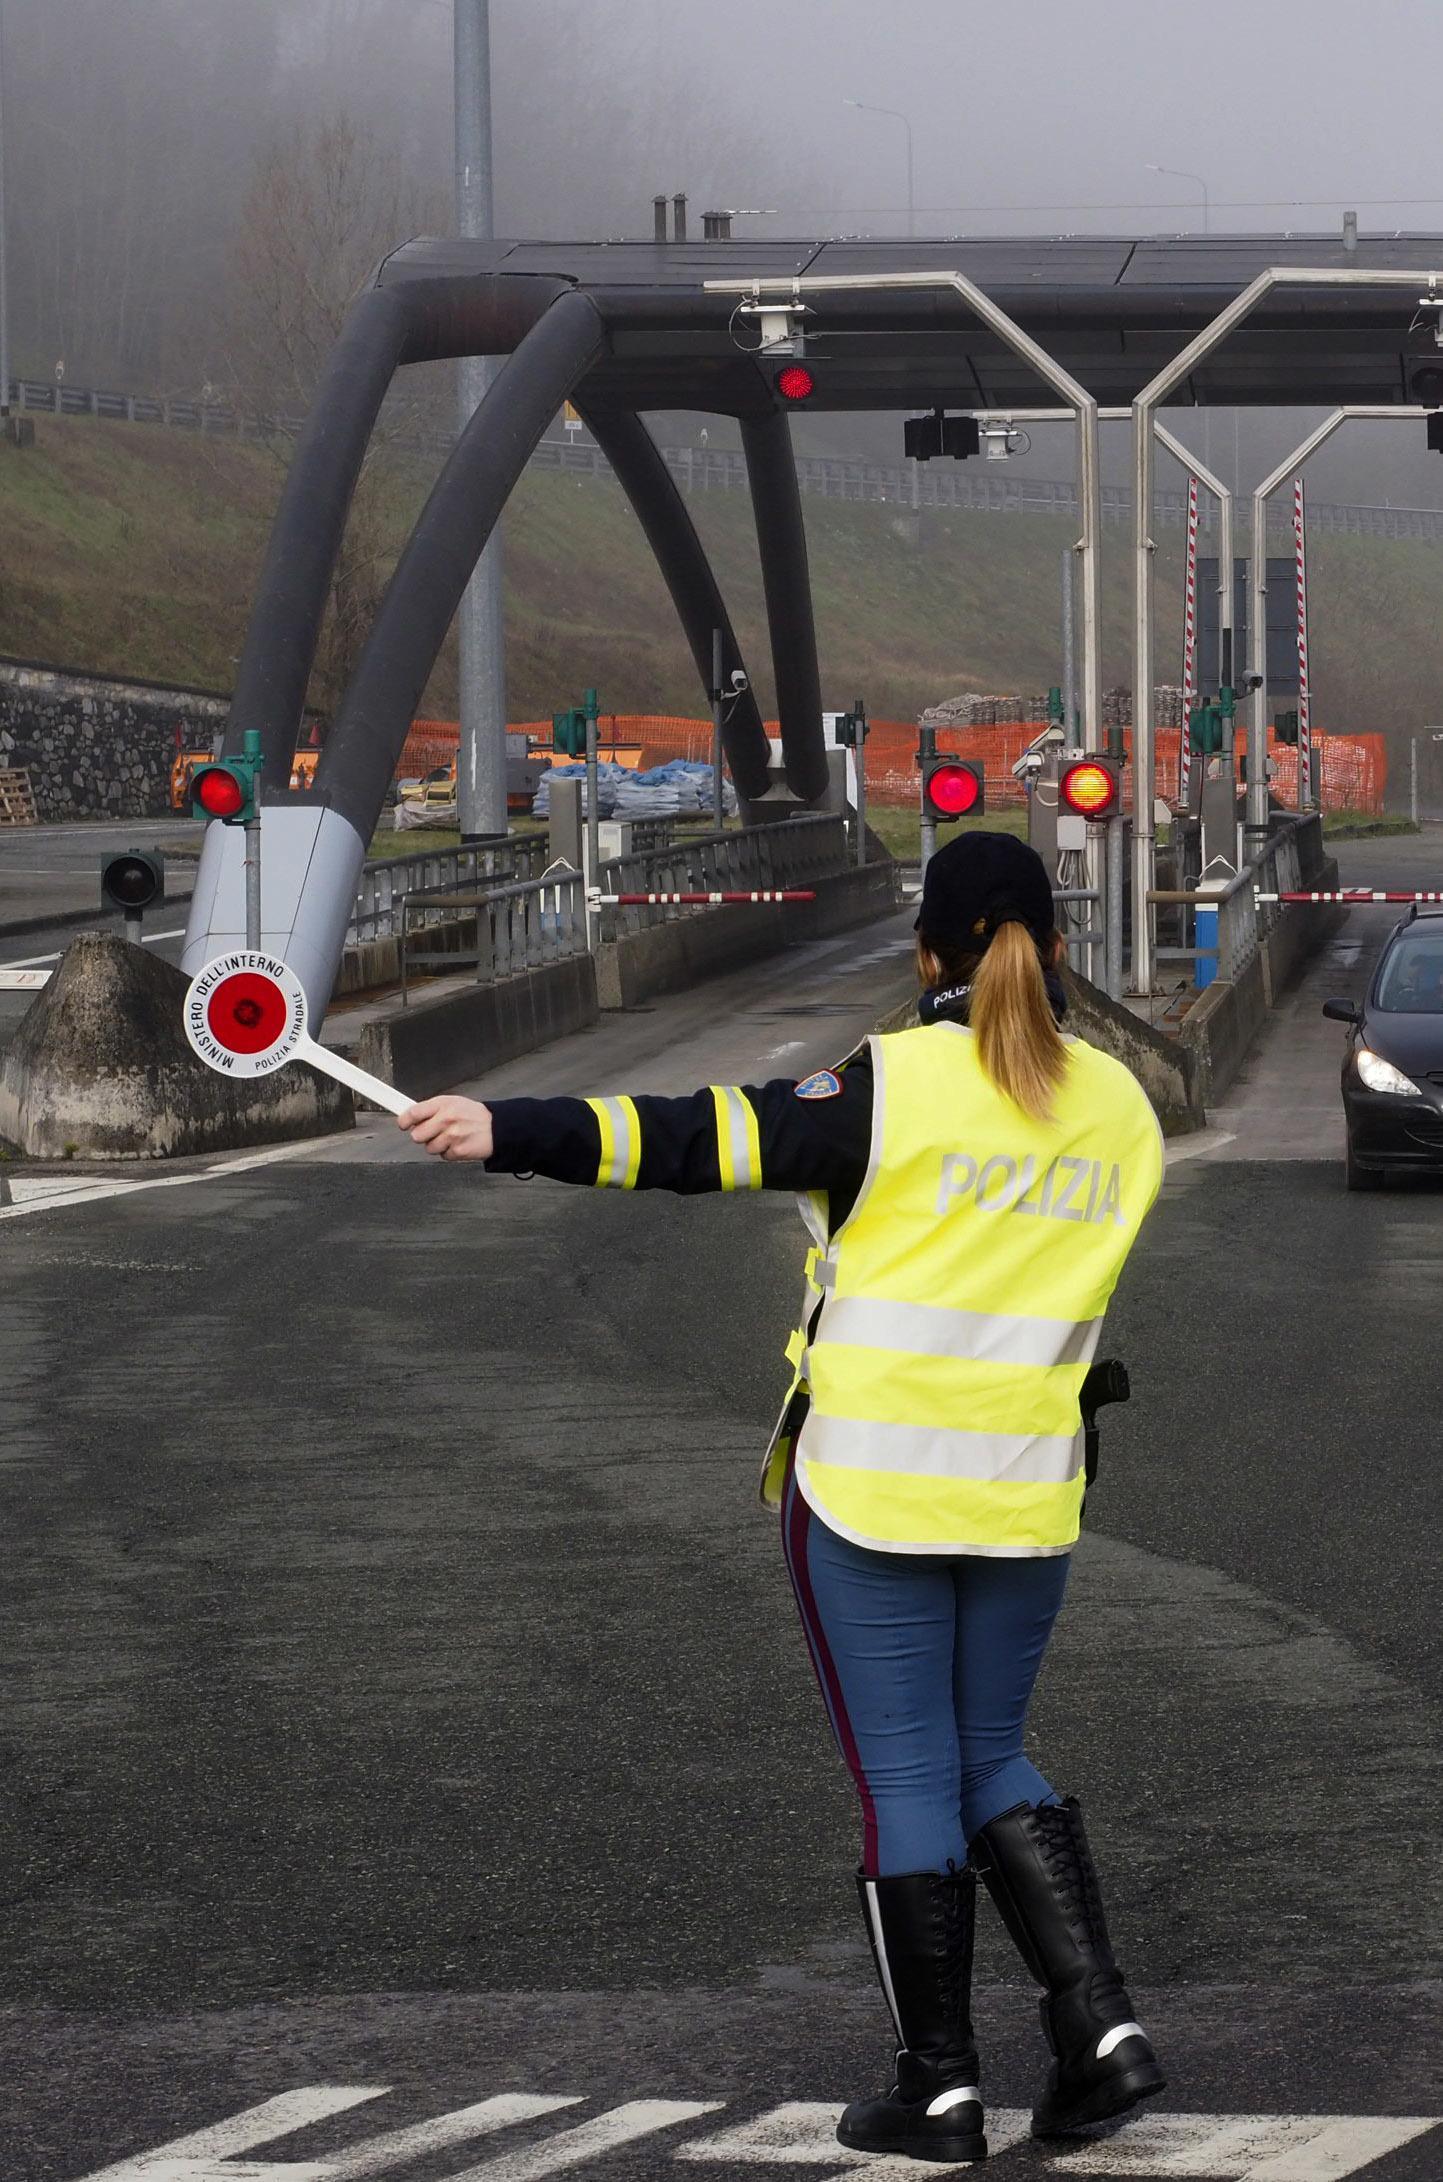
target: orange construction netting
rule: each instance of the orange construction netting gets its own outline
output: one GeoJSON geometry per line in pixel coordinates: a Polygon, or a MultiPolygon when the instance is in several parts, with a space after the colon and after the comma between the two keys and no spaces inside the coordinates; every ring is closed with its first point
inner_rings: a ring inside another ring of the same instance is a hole
{"type": "MultiPolygon", "coordinates": [[[[1382,813],[1388,772],[1387,741],[1382,733],[1327,734],[1314,737],[1321,754],[1322,808],[1382,813]]],[[[666,715],[602,715],[599,721],[600,747],[648,768],[679,758],[697,762],[710,761],[712,728],[710,720],[666,715]]],[[[1011,770],[1045,722],[938,729],[937,748],[984,764],[987,797],[994,807],[1025,804],[1025,790],[1011,770]]],[[[872,720],[866,750],[867,794],[878,805],[913,805],[918,795],[916,723],[872,720]]],[[[454,760],[460,736],[456,723],[417,719],[405,743],[399,773],[416,777],[454,760]]],[[[1156,794],[1175,801],[1179,788],[1180,730],[1157,730],[1156,794]]],[[[1296,804],[1298,765],[1295,747],[1269,745],[1278,769],[1273,789],[1284,804],[1296,804]]],[[[550,719],[511,724],[510,732],[549,745],[550,719]]],[[[1238,731],[1238,752],[1246,750],[1246,734],[1238,731]]],[[[1124,793],[1131,799],[1130,764],[1124,793]]],[[[776,722],[767,722],[768,733],[776,734],[776,722]]]]}

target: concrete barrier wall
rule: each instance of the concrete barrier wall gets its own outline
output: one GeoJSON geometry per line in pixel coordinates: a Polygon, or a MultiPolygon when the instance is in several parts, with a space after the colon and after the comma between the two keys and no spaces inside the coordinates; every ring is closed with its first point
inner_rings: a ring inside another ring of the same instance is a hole
{"type": "Polygon", "coordinates": [[[461,992],[399,1008],[364,1026],[356,1054],[358,1065],[415,1098],[430,1096],[478,1076],[490,1069],[596,1022],[599,1013],[595,967],[591,958],[583,955],[493,983],[477,983],[461,992]]]}
{"type": "Polygon", "coordinates": [[[600,1005],[607,1009],[625,1008],[769,957],[794,946],[891,915],[901,902],[897,866],[887,861],[812,881],[817,898],[812,904],[736,906],[678,918],[625,936],[602,947],[597,968],[600,1005]]]}

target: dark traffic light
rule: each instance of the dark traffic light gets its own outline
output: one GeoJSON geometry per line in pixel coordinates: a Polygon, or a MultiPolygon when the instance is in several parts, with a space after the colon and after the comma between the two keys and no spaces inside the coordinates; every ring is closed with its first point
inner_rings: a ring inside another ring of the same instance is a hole
{"type": "Polygon", "coordinates": [[[104,858],[101,865],[100,882],[102,906],[132,919],[164,900],[164,861],[161,855],[141,850],[134,850],[104,858]]]}
{"type": "Polygon", "coordinates": [[[943,456],[961,460],[976,455],[980,448],[980,429],[976,419],[969,416],[946,416],[942,411],[904,420],[904,453],[920,462],[943,456]]]}
{"type": "Polygon", "coordinates": [[[1299,742],[1299,715],[1297,710],[1288,710],[1274,716],[1274,731],[1277,741],[1287,746],[1297,746],[1299,742]]]}
{"type": "Polygon", "coordinates": [[[553,748],[573,758],[585,756],[587,736],[587,713],[583,707],[574,707],[552,714],[553,748]]]}

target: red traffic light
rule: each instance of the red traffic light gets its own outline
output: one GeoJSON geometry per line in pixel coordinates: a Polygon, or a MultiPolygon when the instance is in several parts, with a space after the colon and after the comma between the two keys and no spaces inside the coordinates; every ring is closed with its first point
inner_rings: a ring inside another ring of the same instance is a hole
{"type": "Polygon", "coordinates": [[[244,786],[235,774],[222,764],[200,768],[194,775],[191,783],[193,803],[209,818],[225,820],[233,819],[243,810],[247,799],[244,786]]]}
{"type": "Polygon", "coordinates": [[[1064,768],[1059,779],[1059,800],[1061,805],[1071,812],[1091,820],[1100,820],[1111,816],[1119,803],[1120,783],[1115,768],[1089,756],[1064,768]]]}
{"type": "Polygon", "coordinates": [[[925,775],[923,783],[924,805],[932,815],[950,820],[981,811],[984,797],[983,779],[979,768],[960,761],[943,761],[930,768],[925,775]]]}
{"type": "Polygon", "coordinates": [[[777,391],[786,402],[800,403],[809,399],[815,391],[815,379],[813,373],[802,364],[791,364],[781,369],[776,375],[774,383],[777,391]]]}

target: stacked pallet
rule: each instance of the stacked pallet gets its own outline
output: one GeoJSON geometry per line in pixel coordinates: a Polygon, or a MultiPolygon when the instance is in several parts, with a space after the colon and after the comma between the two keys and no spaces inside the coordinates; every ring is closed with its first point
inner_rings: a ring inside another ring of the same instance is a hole
{"type": "Polygon", "coordinates": [[[1044,696],[996,695],[966,692],[927,709],[921,716],[921,725],[938,728],[1006,725],[1045,719],[1047,715],[1047,702],[1044,696]]]}
{"type": "Polygon", "coordinates": [[[0,826],[32,826],[38,823],[35,801],[28,771],[13,769],[0,769],[0,826]]]}

